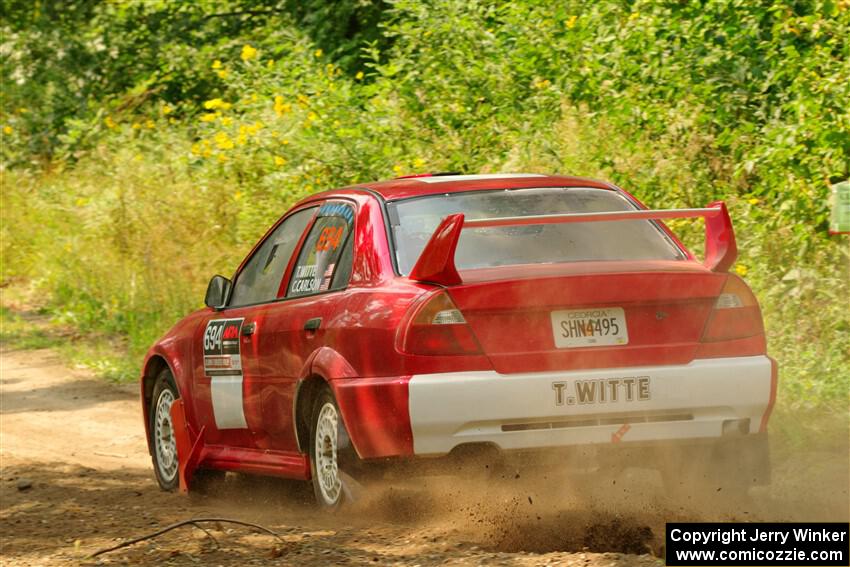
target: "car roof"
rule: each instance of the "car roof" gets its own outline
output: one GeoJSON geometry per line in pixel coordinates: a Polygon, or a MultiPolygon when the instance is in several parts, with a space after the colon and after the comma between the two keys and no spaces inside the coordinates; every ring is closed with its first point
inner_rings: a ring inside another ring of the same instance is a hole
{"type": "Polygon", "coordinates": [[[611,184],[603,181],[580,177],[526,173],[502,173],[496,174],[458,175],[453,174],[445,175],[441,174],[404,177],[385,181],[364,183],[314,194],[303,201],[309,201],[326,198],[339,194],[366,191],[376,193],[387,201],[391,201],[415,197],[468,191],[529,188],[558,187],[586,187],[613,190],[617,188],[611,184]]]}

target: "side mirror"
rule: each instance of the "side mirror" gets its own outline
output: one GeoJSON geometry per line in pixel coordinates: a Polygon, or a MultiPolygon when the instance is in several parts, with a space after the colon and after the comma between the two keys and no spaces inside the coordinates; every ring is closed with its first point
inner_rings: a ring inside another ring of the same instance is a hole
{"type": "Polygon", "coordinates": [[[206,306],[216,309],[221,309],[224,305],[231,287],[231,281],[223,276],[215,274],[209,282],[205,297],[205,302],[206,306]]]}

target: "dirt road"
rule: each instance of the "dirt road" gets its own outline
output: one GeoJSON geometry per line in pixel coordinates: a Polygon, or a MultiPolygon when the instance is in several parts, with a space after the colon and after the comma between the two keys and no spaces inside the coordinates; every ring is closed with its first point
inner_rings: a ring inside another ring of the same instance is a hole
{"type": "Polygon", "coordinates": [[[243,565],[247,564],[328,565],[659,565],[665,521],[736,519],[847,520],[847,452],[838,457],[830,450],[807,460],[803,471],[795,458],[779,464],[777,482],[751,502],[711,513],[667,501],[652,475],[607,479],[601,490],[563,480],[541,484],[515,476],[500,482],[437,477],[426,480],[391,480],[345,512],[332,518],[312,511],[297,483],[232,476],[212,495],[193,497],[159,491],[152,477],[135,385],[117,386],[68,368],[49,350],[0,350],[0,554],[4,565],[104,564],[243,565]],[[91,552],[191,517],[227,517],[261,524],[281,535],[279,539],[236,525],[208,523],[205,532],[191,526],[90,560],[91,552]]]}

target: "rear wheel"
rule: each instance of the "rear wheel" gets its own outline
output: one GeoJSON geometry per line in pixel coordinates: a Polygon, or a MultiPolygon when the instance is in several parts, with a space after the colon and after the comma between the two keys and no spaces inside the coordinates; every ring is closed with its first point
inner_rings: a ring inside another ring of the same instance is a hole
{"type": "Polygon", "coordinates": [[[336,402],[330,390],[326,386],[319,394],[314,404],[311,421],[309,450],[313,490],[317,503],[321,508],[329,510],[337,509],[347,498],[345,483],[350,477],[341,470],[348,460],[353,451],[336,402]]]}
{"type": "Polygon", "coordinates": [[[149,428],[151,439],[153,467],[158,484],[163,490],[172,491],[178,487],[178,461],[176,443],[171,415],[171,408],[174,402],[179,396],[170,370],[166,369],[161,372],[156,379],[149,411],[149,428]]]}

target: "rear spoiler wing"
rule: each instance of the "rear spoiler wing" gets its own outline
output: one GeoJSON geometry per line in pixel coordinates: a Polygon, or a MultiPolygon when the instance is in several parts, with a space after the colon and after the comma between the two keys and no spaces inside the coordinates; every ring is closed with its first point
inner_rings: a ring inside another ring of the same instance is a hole
{"type": "Polygon", "coordinates": [[[455,253],[462,229],[531,225],[632,220],[657,220],[673,218],[705,217],[705,256],[704,265],[712,271],[725,272],[733,265],[737,257],[737,244],[728,211],[724,201],[716,201],[702,208],[659,210],[639,210],[492,218],[468,220],[460,213],[447,216],[435,230],[409,275],[410,280],[446,285],[458,285],[463,282],[455,265],[455,253]]]}

